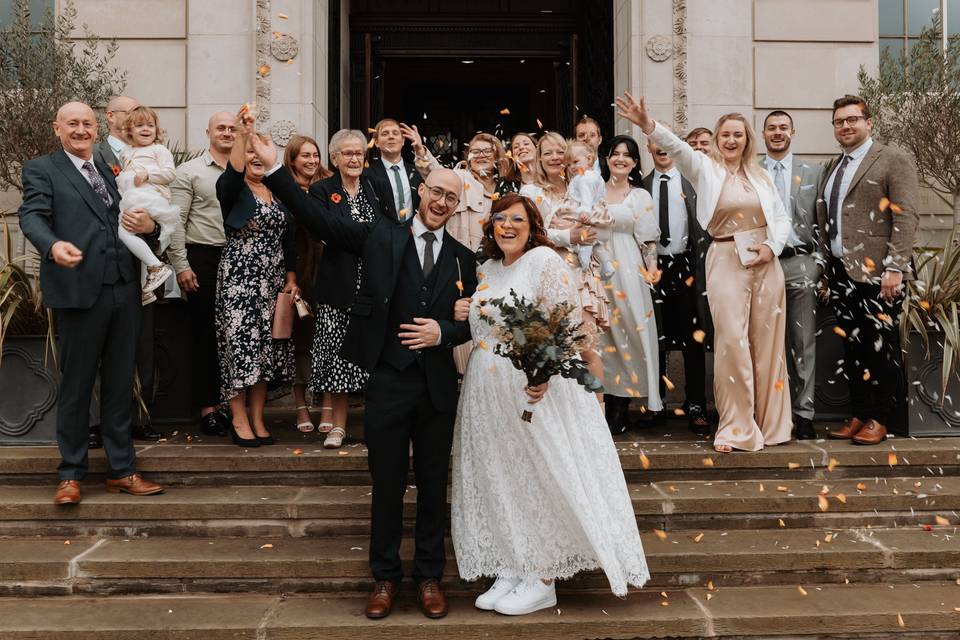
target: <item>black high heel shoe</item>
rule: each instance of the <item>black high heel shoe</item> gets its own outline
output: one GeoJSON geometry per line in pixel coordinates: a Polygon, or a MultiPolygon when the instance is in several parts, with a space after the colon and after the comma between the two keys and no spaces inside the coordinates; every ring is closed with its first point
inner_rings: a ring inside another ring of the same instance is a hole
{"type": "Polygon", "coordinates": [[[262,437],[257,435],[256,438],[260,445],[265,446],[275,445],[275,440],[273,436],[269,435],[265,437],[262,437]]]}
{"type": "Polygon", "coordinates": [[[261,442],[259,438],[255,437],[251,439],[248,439],[240,437],[236,430],[236,426],[232,426],[231,431],[231,437],[234,444],[240,447],[247,448],[256,448],[260,446],[261,442]]]}

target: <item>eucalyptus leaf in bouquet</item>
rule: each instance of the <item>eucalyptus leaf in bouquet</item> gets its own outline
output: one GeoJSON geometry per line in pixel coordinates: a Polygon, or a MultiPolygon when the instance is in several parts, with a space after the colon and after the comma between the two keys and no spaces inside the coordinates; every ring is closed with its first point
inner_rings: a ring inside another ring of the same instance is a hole
{"type": "MultiPolygon", "coordinates": [[[[547,382],[555,375],[575,380],[590,392],[602,392],[603,388],[599,380],[589,372],[585,362],[579,356],[580,352],[587,348],[591,338],[583,331],[582,323],[573,321],[577,307],[565,301],[548,307],[540,300],[529,301],[511,289],[509,296],[487,300],[480,304],[495,307],[499,312],[499,319],[488,313],[481,313],[480,317],[493,326],[498,342],[494,348],[494,353],[510,360],[514,367],[526,375],[528,386],[536,386],[547,382]]],[[[528,402],[527,409],[520,415],[524,422],[532,422],[533,405],[528,402]]]]}

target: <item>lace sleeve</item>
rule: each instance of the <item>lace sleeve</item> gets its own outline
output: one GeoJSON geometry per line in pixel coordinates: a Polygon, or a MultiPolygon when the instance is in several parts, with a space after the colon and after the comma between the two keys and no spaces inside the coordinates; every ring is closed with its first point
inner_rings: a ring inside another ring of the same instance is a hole
{"type": "Polygon", "coordinates": [[[537,297],[545,307],[550,307],[563,303],[569,303],[573,308],[571,314],[578,322],[581,312],[578,296],[570,269],[554,250],[544,247],[539,247],[531,250],[539,254],[530,275],[533,280],[537,297]]]}

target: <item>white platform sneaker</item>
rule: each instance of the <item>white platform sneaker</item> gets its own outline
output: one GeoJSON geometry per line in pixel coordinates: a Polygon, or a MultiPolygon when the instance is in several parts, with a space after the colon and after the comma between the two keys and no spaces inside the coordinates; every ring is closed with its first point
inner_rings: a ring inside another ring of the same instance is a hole
{"type": "Polygon", "coordinates": [[[521,583],[521,579],[517,578],[512,578],[498,577],[491,587],[477,598],[475,602],[476,608],[483,610],[490,611],[494,610],[496,602],[500,599],[505,596],[521,583]]]}
{"type": "Polygon", "coordinates": [[[496,612],[506,615],[525,615],[543,609],[555,607],[557,603],[555,589],[555,581],[546,586],[538,577],[528,577],[506,595],[496,601],[494,608],[496,612]]]}

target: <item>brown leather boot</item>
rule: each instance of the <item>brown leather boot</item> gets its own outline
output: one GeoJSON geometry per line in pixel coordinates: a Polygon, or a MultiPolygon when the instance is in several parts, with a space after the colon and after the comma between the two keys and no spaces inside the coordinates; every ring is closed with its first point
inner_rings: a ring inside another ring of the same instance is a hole
{"type": "Polygon", "coordinates": [[[65,480],[60,482],[53,501],[55,505],[60,505],[79,504],[81,500],[80,482],[76,480],[65,480]]]}
{"type": "Polygon", "coordinates": [[[147,481],[138,473],[133,474],[119,479],[106,479],[106,489],[108,493],[116,493],[123,492],[137,496],[145,496],[163,493],[164,489],[161,485],[147,481]]]}
{"type": "Polygon", "coordinates": [[[852,441],[857,444],[866,445],[875,445],[885,440],[887,436],[887,431],[885,426],[875,420],[871,419],[859,430],[857,434],[853,436],[852,441]]]}
{"type": "Polygon", "coordinates": [[[399,584],[389,581],[377,581],[368,599],[365,612],[366,616],[370,619],[381,619],[387,617],[390,613],[392,609],[394,599],[398,591],[399,584]]]}
{"type": "Polygon", "coordinates": [[[426,617],[433,619],[441,618],[447,615],[448,611],[448,606],[438,580],[434,579],[427,579],[420,582],[418,589],[418,599],[421,611],[426,617]]]}
{"type": "Polygon", "coordinates": [[[839,439],[851,439],[863,428],[864,423],[856,417],[853,417],[846,422],[838,429],[829,431],[828,434],[830,438],[839,439]]]}

